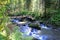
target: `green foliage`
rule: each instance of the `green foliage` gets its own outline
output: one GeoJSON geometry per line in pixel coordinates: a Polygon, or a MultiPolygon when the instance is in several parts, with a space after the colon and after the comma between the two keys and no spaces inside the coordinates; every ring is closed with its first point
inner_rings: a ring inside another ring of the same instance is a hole
{"type": "Polygon", "coordinates": [[[45,0],[45,4],[46,8],[49,8],[51,5],[51,0],[45,0]]]}
{"type": "Polygon", "coordinates": [[[24,38],[23,33],[21,33],[18,26],[17,26],[13,28],[15,29],[14,30],[10,36],[10,39],[13,40],[28,40],[26,39],[31,40],[32,40],[33,37],[27,36],[25,36],[24,38]]]}
{"type": "Polygon", "coordinates": [[[0,35],[0,40],[7,40],[7,37],[4,37],[1,33],[0,35]]]}
{"type": "Polygon", "coordinates": [[[46,13],[46,15],[42,18],[41,19],[42,21],[48,24],[55,26],[57,28],[59,28],[60,26],[60,12],[56,12],[52,13],[46,13]]]}
{"type": "Polygon", "coordinates": [[[1,6],[0,9],[1,10],[0,13],[0,17],[1,19],[4,15],[6,10],[6,7],[5,6],[1,6]]]}
{"type": "Polygon", "coordinates": [[[5,19],[7,18],[5,14],[5,11],[6,11],[6,6],[3,5],[0,5],[0,9],[1,11],[0,11],[0,31],[3,29],[4,26],[5,26],[5,23],[6,22],[5,19]],[[6,17],[6,18],[5,18],[6,17]]]}
{"type": "Polygon", "coordinates": [[[59,27],[60,25],[60,13],[56,13],[51,17],[50,22],[53,22],[51,23],[57,27],[59,27]]]}
{"type": "MultiPolygon", "coordinates": [[[[6,23],[7,23],[8,19],[7,15],[6,15],[6,9],[7,9],[5,5],[0,5],[0,10],[2,10],[0,11],[0,21],[2,21],[0,22],[0,32],[2,31],[3,32],[4,30],[7,30],[6,23]],[[3,30],[3,31],[2,30],[3,30]]],[[[4,40],[3,36],[1,40],[4,40]]],[[[7,40],[7,38],[8,36],[6,36],[6,40],[7,40]]],[[[8,35],[8,31],[6,31],[7,32],[7,35],[8,35]]],[[[3,34],[3,33],[2,33],[3,34]]],[[[8,40],[9,40],[9,39],[8,40]]]]}

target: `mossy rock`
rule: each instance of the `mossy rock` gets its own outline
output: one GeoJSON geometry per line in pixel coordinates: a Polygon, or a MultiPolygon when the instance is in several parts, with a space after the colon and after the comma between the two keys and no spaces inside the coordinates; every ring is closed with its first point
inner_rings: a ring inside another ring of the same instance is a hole
{"type": "Polygon", "coordinates": [[[41,29],[38,24],[32,23],[28,25],[30,26],[29,27],[34,28],[40,30],[41,30],[41,29]]]}

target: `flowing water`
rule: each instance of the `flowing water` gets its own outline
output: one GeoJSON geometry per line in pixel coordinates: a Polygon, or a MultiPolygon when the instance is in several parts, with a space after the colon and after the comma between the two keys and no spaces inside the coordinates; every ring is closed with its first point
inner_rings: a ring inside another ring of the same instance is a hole
{"type": "Polygon", "coordinates": [[[40,26],[41,30],[39,30],[29,27],[29,25],[28,25],[30,22],[25,23],[24,25],[20,25],[19,22],[21,21],[14,19],[11,21],[15,23],[20,27],[20,32],[24,33],[23,34],[23,36],[31,36],[39,40],[60,40],[60,31],[56,30],[57,29],[52,29],[52,27],[48,27],[45,25],[40,23],[40,26]]]}

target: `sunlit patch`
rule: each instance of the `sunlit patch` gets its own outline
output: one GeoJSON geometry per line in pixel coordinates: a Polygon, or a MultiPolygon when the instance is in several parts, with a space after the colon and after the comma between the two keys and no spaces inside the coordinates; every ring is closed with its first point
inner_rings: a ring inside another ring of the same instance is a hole
{"type": "Polygon", "coordinates": [[[0,32],[0,34],[4,35],[2,36],[7,36],[6,30],[3,30],[3,32],[0,32]]]}

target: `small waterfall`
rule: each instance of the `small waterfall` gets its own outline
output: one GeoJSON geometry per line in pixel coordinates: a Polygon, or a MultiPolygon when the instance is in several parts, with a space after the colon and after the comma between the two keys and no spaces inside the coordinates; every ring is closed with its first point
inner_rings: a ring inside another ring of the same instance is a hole
{"type": "Polygon", "coordinates": [[[57,30],[57,31],[51,28],[46,26],[46,25],[41,22],[40,23],[41,30],[40,30],[33,28],[29,27],[28,23],[29,25],[29,22],[27,22],[23,25],[19,24],[19,22],[22,22],[17,19],[13,19],[10,21],[16,24],[21,28],[19,29],[21,33],[22,32],[24,34],[22,35],[26,37],[31,36],[39,40],[60,40],[60,31],[57,30]],[[54,37],[53,38],[53,36],[54,36],[54,37]]]}
{"type": "MultiPolygon", "coordinates": [[[[18,24],[20,21],[15,19],[11,21],[13,22],[19,25],[20,29],[20,32],[24,33],[23,34],[23,36],[28,37],[26,36],[31,36],[39,40],[48,40],[49,36],[50,37],[52,36],[44,35],[39,34],[41,33],[41,30],[33,29],[35,28],[30,28],[28,24],[30,23],[27,23],[23,25],[18,24]]],[[[47,29],[47,27],[43,24],[39,25],[42,27],[40,28],[43,28],[47,29]]]]}

